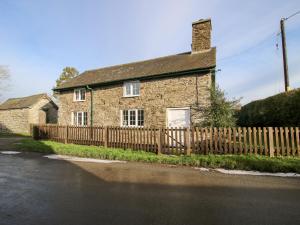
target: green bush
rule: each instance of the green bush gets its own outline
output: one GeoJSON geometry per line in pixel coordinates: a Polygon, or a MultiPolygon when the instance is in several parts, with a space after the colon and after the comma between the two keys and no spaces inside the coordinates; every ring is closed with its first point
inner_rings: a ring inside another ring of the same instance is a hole
{"type": "Polygon", "coordinates": [[[300,126],[300,89],[295,89],[295,90],[280,94],[269,97],[268,98],[252,102],[242,107],[242,108],[239,114],[238,125],[241,126],[257,126],[266,127],[270,126],[274,127],[291,126],[300,126]]]}

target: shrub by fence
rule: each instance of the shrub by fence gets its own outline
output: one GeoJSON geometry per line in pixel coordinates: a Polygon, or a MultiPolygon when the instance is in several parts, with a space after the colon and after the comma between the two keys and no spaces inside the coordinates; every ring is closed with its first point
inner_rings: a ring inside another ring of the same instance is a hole
{"type": "Polygon", "coordinates": [[[243,127],[233,128],[201,128],[197,127],[189,128],[139,128],[117,127],[105,127],[101,126],[89,127],[63,126],[55,125],[32,125],[32,134],[35,139],[43,139],[66,143],[71,143],[85,145],[105,146],[105,147],[141,150],[158,153],[169,154],[183,154],[190,155],[191,153],[198,154],[255,154],[271,156],[300,156],[300,128],[286,127],[274,128],[270,127],[258,128],[243,127]]]}
{"type": "Polygon", "coordinates": [[[257,126],[270,126],[274,127],[287,126],[300,126],[300,89],[296,89],[288,92],[287,93],[283,93],[269,97],[268,98],[252,102],[242,107],[241,112],[240,110],[239,115],[238,122],[239,126],[248,126],[252,127],[257,126]]]}

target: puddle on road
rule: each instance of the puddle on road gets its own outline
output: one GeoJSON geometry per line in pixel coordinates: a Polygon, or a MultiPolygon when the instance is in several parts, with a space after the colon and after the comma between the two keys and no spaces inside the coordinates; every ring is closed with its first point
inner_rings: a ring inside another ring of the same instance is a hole
{"type": "Polygon", "coordinates": [[[266,172],[252,171],[234,170],[219,169],[215,169],[215,171],[217,171],[221,173],[235,175],[244,175],[261,176],[268,176],[285,177],[300,177],[300,174],[294,173],[270,173],[266,172]]]}
{"type": "Polygon", "coordinates": [[[50,159],[63,160],[71,161],[84,162],[102,163],[108,164],[111,163],[126,163],[126,161],[110,160],[103,160],[99,159],[85,158],[75,157],[69,156],[59,155],[51,154],[53,155],[49,155],[43,156],[50,159]]]}
{"type": "Polygon", "coordinates": [[[1,151],[0,153],[3,154],[7,154],[9,155],[18,154],[22,152],[14,151],[1,151]]]}

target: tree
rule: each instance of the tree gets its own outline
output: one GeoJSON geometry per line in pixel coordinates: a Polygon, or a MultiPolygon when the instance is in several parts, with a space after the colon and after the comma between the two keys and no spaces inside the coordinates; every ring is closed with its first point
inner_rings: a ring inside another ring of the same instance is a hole
{"type": "Polygon", "coordinates": [[[8,87],[8,82],[10,78],[10,74],[8,68],[5,66],[0,65],[0,98],[1,96],[3,91],[6,91],[8,87]]]}
{"type": "Polygon", "coordinates": [[[58,87],[70,79],[75,77],[79,75],[79,72],[75,69],[77,68],[71,67],[65,67],[63,70],[63,71],[60,76],[56,81],[56,87],[58,87]]]}
{"type": "Polygon", "coordinates": [[[236,126],[237,116],[237,112],[240,107],[240,99],[235,100],[230,100],[226,99],[224,91],[222,91],[217,85],[216,88],[210,90],[211,94],[211,102],[208,106],[203,109],[203,113],[205,120],[204,120],[202,125],[204,126],[221,127],[231,127],[236,126]]]}

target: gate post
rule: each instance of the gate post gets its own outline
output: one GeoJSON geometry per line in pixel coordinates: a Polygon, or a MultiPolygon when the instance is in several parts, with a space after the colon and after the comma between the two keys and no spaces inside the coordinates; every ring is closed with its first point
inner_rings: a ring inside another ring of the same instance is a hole
{"type": "Polygon", "coordinates": [[[185,154],[189,156],[190,154],[191,156],[191,141],[190,128],[186,128],[184,129],[184,133],[185,149],[186,150],[185,154]]]}
{"type": "Polygon", "coordinates": [[[65,133],[66,131],[65,141],[64,141],[66,145],[68,143],[69,133],[68,125],[66,126],[66,130],[65,133]]]}
{"type": "Polygon", "coordinates": [[[158,128],[157,139],[157,147],[158,145],[157,150],[157,154],[161,154],[162,148],[162,128],[158,128]]]}
{"type": "Polygon", "coordinates": [[[274,157],[274,148],[273,133],[273,128],[271,127],[268,128],[269,140],[269,155],[270,157],[274,157]]]}
{"type": "Polygon", "coordinates": [[[107,126],[105,126],[104,129],[104,147],[107,148],[108,146],[108,142],[109,138],[108,140],[109,136],[108,138],[109,134],[109,131],[107,126]]]}

